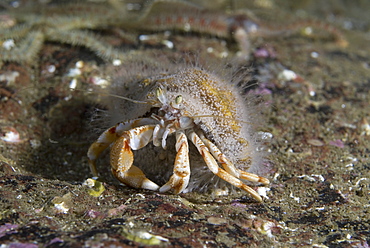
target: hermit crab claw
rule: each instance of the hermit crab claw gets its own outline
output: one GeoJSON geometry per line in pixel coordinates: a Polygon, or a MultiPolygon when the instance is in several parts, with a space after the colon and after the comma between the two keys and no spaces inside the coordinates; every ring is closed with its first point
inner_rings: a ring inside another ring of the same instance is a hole
{"type": "Polygon", "coordinates": [[[133,163],[134,160],[132,150],[137,150],[147,145],[152,139],[153,130],[156,126],[151,124],[140,126],[142,124],[153,122],[147,119],[146,119],[138,119],[124,123],[120,123],[115,126],[108,129],[98,138],[98,140],[91,145],[88,151],[88,156],[89,164],[94,176],[98,176],[96,165],[96,160],[101,153],[103,151],[112,144],[110,157],[111,169],[114,176],[123,183],[132,187],[156,190],[160,187],[150,180],[146,178],[145,174],[137,167],[133,163]],[[129,127],[135,126],[139,124],[139,126],[125,131],[129,127]]]}
{"type": "Polygon", "coordinates": [[[133,164],[134,159],[132,150],[137,150],[147,145],[151,140],[154,127],[153,125],[148,125],[142,126],[124,132],[122,136],[117,139],[114,143],[111,148],[110,161],[112,167],[111,169],[114,176],[122,182],[132,187],[152,190],[156,190],[160,187],[146,177],[142,170],[137,167],[133,164]]]}

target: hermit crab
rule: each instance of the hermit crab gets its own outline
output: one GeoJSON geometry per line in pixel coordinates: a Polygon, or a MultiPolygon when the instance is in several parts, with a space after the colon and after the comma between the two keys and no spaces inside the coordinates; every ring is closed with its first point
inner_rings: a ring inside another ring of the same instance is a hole
{"type": "Polygon", "coordinates": [[[208,71],[194,66],[171,72],[161,72],[154,76],[149,76],[139,73],[134,75],[127,69],[122,75],[123,79],[119,83],[124,92],[122,104],[116,104],[112,107],[119,111],[127,121],[120,122],[104,131],[100,136],[90,147],[87,154],[90,168],[94,176],[98,176],[96,161],[100,154],[110,146],[110,162],[113,175],[120,181],[128,186],[164,192],[171,190],[176,194],[197,189],[212,188],[212,181],[218,182],[223,181],[246,191],[255,199],[261,203],[262,198],[255,190],[245,184],[243,180],[265,184],[269,184],[269,179],[245,171],[257,166],[255,160],[255,140],[250,132],[250,122],[244,100],[236,89],[230,83],[208,71]],[[166,178],[163,185],[159,186],[155,181],[162,181],[166,178]],[[146,177],[151,174],[151,178],[146,177]]]}

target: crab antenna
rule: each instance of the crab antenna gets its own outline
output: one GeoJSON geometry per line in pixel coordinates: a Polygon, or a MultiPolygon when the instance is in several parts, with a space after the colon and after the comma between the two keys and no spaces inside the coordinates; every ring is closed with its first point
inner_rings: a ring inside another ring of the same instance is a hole
{"type": "Polygon", "coordinates": [[[97,92],[90,91],[86,90],[76,89],[70,88],[71,91],[79,91],[84,92],[97,94],[110,96],[125,100],[135,103],[142,104],[151,104],[151,102],[147,101],[142,101],[136,100],[122,96],[114,94],[109,93],[97,92]]]}
{"type": "Polygon", "coordinates": [[[112,96],[117,98],[133,102],[133,103],[144,104],[150,104],[150,102],[146,101],[142,101],[136,100],[122,96],[117,95],[109,93],[110,94],[104,94],[107,95],[112,96]]]}

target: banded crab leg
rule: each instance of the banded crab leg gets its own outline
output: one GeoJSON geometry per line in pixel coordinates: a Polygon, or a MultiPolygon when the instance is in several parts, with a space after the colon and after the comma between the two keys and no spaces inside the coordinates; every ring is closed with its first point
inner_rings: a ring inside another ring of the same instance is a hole
{"type": "Polygon", "coordinates": [[[124,132],[114,143],[111,148],[110,161],[111,166],[113,175],[120,181],[129,186],[136,188],[140,188],[152,190],[157,190],[159,186],[147,178],[140,168],[133,165],[134,158],[132,150],[137,150],[142,148],[146,146],[152,139],[153,131],[156,125],[146,125],[134,128],[124,132]]]}
{"type": "Polygon", "coordinates": [[[187,186],[189,182],[190,176],[189,150],[187,138],[184,131],[176,131],[176,150],[177,152],[174,165],[173,174],[170,178],[168,182],[162,186],[159,190],[161,192],[165,192],[173,188],[176,194],[181,193],[187,186]]]}
{"type": "Polygon", "coordinates": [[[199,137],[210,151],[212,153],[213,157],[217,159],[217,160],[228,173],[237,178],[241,177],[240,176],[238,169],[236,169],[232,162],[226,158],[226,156],[218,149],[216,145],[211,142],[211,141],[204,137],[204,135],[200,133],[199,136],[199,137]]]}
{"type": "Polygon", "coordinates": [[[257,192],[247,185],[245,184],[239,179],[218,166],[217,162],[210,152],[202,140],[194,131],[190,131],[188,135],[192,142],[197,148],[199,152],[202,156],[209,169],[216,175],[222,179],[237,187],[242,189],[249,193],[254,199],[260,202],[262,202],[262,198],[261,197],[257,192]]]}
{"type": "Polygon", "coordinates": [[[234,164],[229,160],[226,157],[217,147],[216,145],[202,135],[199,135],[200,139],[201,139],[212,154],[223,167],[227,172],[236,177],[239,178],[253,182],[265,184],[266,185],[270,183],[270,182],[267,178],[261,177],[255,174],[251,173],[235,168],[234,164]]]}
{"type": "Polygon", "coordinates": [[[149,118],[140,118],[125,122],[121,122],[112,127],[109,128],[101,134],[97,140],[90,146],[87,153],[88,161],[92,174],[96,177],[98,177],[98,172],[96,168],[96,161],[102,152],[118,139],[123,133],[123,132],[135,127],[151,124],[155,124],[154,120],[149,118]]]}

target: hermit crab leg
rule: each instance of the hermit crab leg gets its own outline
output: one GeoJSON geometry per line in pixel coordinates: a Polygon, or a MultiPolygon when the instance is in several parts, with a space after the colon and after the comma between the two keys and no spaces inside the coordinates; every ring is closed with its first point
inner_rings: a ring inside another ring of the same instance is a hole
{"type": "Polygon", "coordinates": [[[215,144],[214,144],[209,140],[204,137],[204,135],[199,135],[200,138],[205,144],[208,148],[212,154],[223,167],[227,172],[236,177],[239,178],[253,182],[266,184],[265,185],[270,183],[268,179],[257,175],[252,173],[246,172],[242,170],[236,169],[233,163],[229,160],[226,157],[217,147],[215,144]]]}
{"type": "Polygon", "coordinates": [[[204,137],[204,135],[200,134],[199,136],[206,146],[208,148],[212,154],[227,172],[235,177],[239,178],[240,176],[238,169],[236,169],[234,165],[231,161],[227,159],[225,155],[219,150],[215,144],[214,144],[209,140],[204,137]]]}
{"type": "Polygon", "coordinates": [[[114,143],[111,148],[110,161],[112,168],[112,172],[115,177],[120,181],[127,185],[132,187],[153,190],[157,190],[159,186],[147,178],[143,172],[137,167],[133,165],[134,158],[132,150],[136,150],[140,149],[144,147],[152,140],[152,136],[155,125],[146,125],[134,128],[128,131],[123,132],[122,136],[117,139],[114,143]]]}
{"type": "Polygon", "coordinates": [[[97,140],[90,146],[87,153],[88,161],[92,174],[97,177],[98,173],[96,167],[96,161],[100,154],[121,136],[123,132],[135,127],[149,124],[153,124],[156,122],[152,119],[148,118],[140,118],[125,122],[121,122],[114,126],[109,128],[101,134],[97,140]]]}
{"type": "Polygon", "coordinates": [[[247,172],[242,170],[238,170],[240,174],[240,176],[239,178],[253,182],[260,183],[265,184],[263,185],[268,185],[270,182],[267,178],[261,177],[255,174],[247,172]]]}
{"type": "Polygon", "coordinates": [[[190,176],[190,171],[189,154],[188,156],[189,151],[187,137],[183,131],[177,131],[176,136],[176,149],[177,153],[174,166],[173,173],[168,182],[162,186],[159,190],[161,192],[165,192],[173,188],[176,194],[181,193],[187,186],[189,182],[190,176]]]}
{"type": "Polygon", "coordinates": [[[241,180],[230,174],[223,169],[218,166],[217,162],[203,142],[197,134],[193,131],[191,131],[188,135],[192,142],[197,148],[199,152],[202,156],[209,169],[217,176],[233,185],[246,191],[256,200],[260,202],[262,202],[262,198],[261,197],[257,192],[250,187],[244,184],[241,180]]]}

